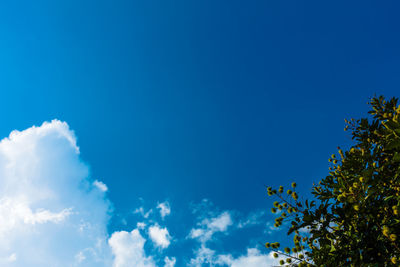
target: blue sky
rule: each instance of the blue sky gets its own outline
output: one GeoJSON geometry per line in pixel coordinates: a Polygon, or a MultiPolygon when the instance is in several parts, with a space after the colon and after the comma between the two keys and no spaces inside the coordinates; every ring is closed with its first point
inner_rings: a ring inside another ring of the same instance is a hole
{"type": "MultiPolygon", "coordinates": [[[[133,233],[130,238],[138,242],[143,238],[143,255],[153,258],[142,266],[163,266],[165,258],[176,260],[175,266],[185,266],[199,254],[199,248],[214,250],[215,259],[204,266],[219,265],[217,255],[231,255],[231,261],[225,260],[225,265],[238,266],[240,259],[253,256],[263,260],[261,253],[269,254],[257,244],[272,239],[284,240],[284,232],[268,231],[272,216],[262,213],[269,210],[271,203],[266,197],[264,185],[287,185],[296,180],[300,191],[306,193],[313,183],[327,174],[329,155],[336,151],[336,147],[350,145],[350,138],[343,130],[345,118],[365,116],[368,109],[366,102],[373,95],[400,96],[400,66],[399,3],[395,1],[380,3],[373,1],[179,1],[12,1],[0,3],[0,136],[5,139],[15,129],[20,131],[57,119],[68,124],[52,123],[55,132],[61,132],[71,140],[76,137],[80,152],[78,160],[69,149],[68,164],[84,164],[88,170],[86,175],[77,175],[81,181],[102,181],[108,190],[95,197],[102,223],[96,233],[107,238],[118,232],[112,244],[114,263],[107,262],[105,266],[137,266],[114,260],[127,233],[133,233]],[[150,235],[150,227],[168,230],[170,244],[154,242],[150,235]],[[156,206],[166,202],[172,212],[163,219],[156,206]],[[191,237],[191,231],[199,229],[203,237],[191,237]],[[240,227],[250,217],[255,223],[240,227]],[[212,228],[213,222],[220,223],[219,228],[212,228]],[[104,216],[107,205],[109,218],[104,216]]],[[[42,158],[43,170],[49,169],[49,155],[60,153],[59,143],[45,130],[44,139],[27,138],[36,146],[44,145],[48,155],[42,158]]],[[[61,204],[57,213],[70,218],[68,207],[61,204]]],[[[0,251],[0,261],[13,255],[12,251],[0,251]]],[[[16,255],[10,266],[19,266],[20,256],[16,255]]],[[[44,223],[53,223],[56,217],[52,217],[44,223]]],[[[21,153],[20,162],[28,162],[21,153]]],[[[64,156],[56,164],[63,165],[64,156]]]]}

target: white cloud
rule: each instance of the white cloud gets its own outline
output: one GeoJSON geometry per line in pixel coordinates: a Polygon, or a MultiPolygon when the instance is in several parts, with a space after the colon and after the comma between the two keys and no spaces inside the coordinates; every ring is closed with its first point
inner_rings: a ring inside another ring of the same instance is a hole
{"type": "Polygon", "coordinates": [[[273,251],[267,254],[263,254],[256,248],[249,248],[246,255],[242,255],[235,259],[231,254],[222,254],[218,255],[215,251],[207,248],[203,243],[200,248],[196,252],[196,257],[190,260],[188,266],[199,267],[206,265],[209,266],[219,266],[242,267],[261,267],[280,266],[279,261],[280,259],[273,258],[273,251]]]}
{"type": "Polygon", "coordinates": [[[280,266],[279,259],[273,258],[273,251],[268,254],[262,254],[258,249],[254,248],[247,249],[247,255],[240,256],[236,259],[231,256],[233,255],[219,255],[215,263],[217,265],[227,265],[231,267],[261,267],[280,266]]]}
{"type": "MultiPolygon", "coordinates": [[[[283,230],[286,228],[282,227],[275,227],[273,222],[269,221],[267,221],[265,225],[264,233],[270,235],[274,232],[278,232],[283,230]]],[[[287,223],[287,221],[284,221],[283,224],[284,227],[287,223]]]]}
{"type": "Polygon", "coordinates": [[[152,215],[153,210],[151,209],[148,211],[146,213],[143,207],[139,207],[141,208],[136,208],[133,212],[134,214],[138,214],[142,215],[146,220],[150,215],[151,213],[152,215]]]}
{"type": "Polygon", "coordinates": [[[107,234],[106,229],[110,207],[109,203],[101,192],[88,179],[89,174],[87,166],[79,159],[79,149],[76,143],[76,137],[65,122],[55,120],[46,123],[39,127],[32,127],[23,131],[13,131],[8,138],[4,138],[0,143],[0,262],[2,266],[99,266],[99,262],[110,265],[109,259],[110,255],[106,242],[107,234]]]}
{"type": "Polygon", "coordinates": [[[208,241],[212,240],[214,233],[219,232],[223,232],[227,231],[228,227],[233,224],[232,220],[231,215],[227,210],[217,216],[210,218],[205,218],[197,224],[200,228],[193,228],[190,232],[188,237],[194,239],[198,240],[201,244],[199,248],[194,251],[195,257],[190,260],[189,266],[193,266],[200,267],[205,264],[213,266],[217,263],[216,260],[215,251],[207,247],[206,244],[208,241]]]}
{"type": "Polygon", "coordinates": [[[137,228],[140,229],[144,229],[146,227],[146,223],[142,222],[138,222],[137,224],[137,228]]]}
{"type": "Polygon", "coordinates": [[[5,257],[1,257],[0,259],[0,263],[3,267],[4,264],[6,266],[10,264],[11,263],[15,262],[17,259],[16,253],[13,253],[5,257]]]}
{"type": "Polygon", "coordinates": [[[189,237],[193,239],[197,239],[201,242],[204,243],[208,241],[212,238],[213,234],[217,232],[225,232],[230,225],[232,225],[232,219],[230,213],[226,211],[222,213],[219,216],[211,218],[206,218],[204,219],[199,223],[198,224],[200,228],[195,228],[190,231],[189,237]]]}
{"type": "Polygon", "coordinates": [[[206,264],[210,266],[214,266],[216,264],[215,251],[210,249],[205,246],[205,244],[201,244],[200,248],[198,248],[195,252],[195,258],[192,258],[190,261],[189,266],[200,267],[206,264]]]}
{"type": "Polygon", "coordinates": [[[107,185],[100,181],[96,180],[93,183],[93,185],[97,187],[100,191],[104,192],[108,191],[108,189],[107,185]]]}
{"type": "Polygon", "coordinates": [[[229,212],[223,212],[221,215],[215,218],[213,218],[210,220],[206,220],[202,223],[205,224],[206,224],[208,229],[215,231],[213,232],[222,231],[226,231],[227,227],[231,225],[232,224],[232,220],[230,215],[229,212]]]}
{"type": "Polygon", "coordinates": [[[130,232],[122,231],[118,232],[114,232],[109,240],[109,244],[115,257],[113,265],[115,267],[130,267],[134,266],[139,267],[156,267],[155,263],[152,257],[146,256],[144,249],[145,240],[140,233],[138,229],[135,229],[130,232]]]}
{"type": "Polygon", "coordinates": [[[160,214],[162,218],[163,219],[165,219],[163,218],[171,213],[171,211],[170,207],[169,202],[165,201],[166,202],[160,203],[158,204],[157,208],[160,209],[160,214]]]}
{"type": "Polygon", "coordinates": [[[245,220],[241,220],[236,227],[241,228],[252,226],[261,224],[265,222],[265,218],[262,218],[265,216],[266,212],[262,210],[261,211],[253,212],[249,214],[245,220]]]}
{"type": "MultiPolygon", "coordinates": [[[[208,205],[205,209],[208,214],[215,215],[210,218],[204,218],[204,215],[200,216],[200,222],[196,224],[198,227],[191,230],[188,237],[196,240],[200,242],[200,246],[194,250],[194,257],[188,262],[188,266],[198,267],[207,266],[219,266],[242,267],[259,267],[280,266],[279,259],[275,259],[272,252],[265,254],[256,248],[248,248],[246,254],[235,257],[231,254],[222,254],[215,250],[209,248],[207,243],[215,241],[214,233],[221,232],[227,233],[229,227],[234,226],[232,216],[232,212],[225,211],[216,216],[214,212],[209,211],[210,202],[205,200],[200,204],[203,206],[208,205]]],[[[248,226],[262,224],[263,222],[262,218],[265,216],[265,212],[261,211],[256,211],[248,215],[247,218],[240,220],[236,225],[237,229],[241,229],[248,226]]],[[[199,211],[204,214],[204,209],[195,209],[195,213],[199,211]]]]}
{"type": "Polygon", "coordinates": [[[49,222],[58,223],[62,222],[72,213],[70,208],[64,209],[59,212],[52,212],[48,210],[38,208],[35,212],[30,207],[28,201],[5,196],[0,199],[0,218],[3,218],[3,220],[0,219],[0,235],[3,235],[14,228],[18,226],[29,225],[41,224],[49,222]]]}
{"type": "Polygon", "coordinates": [[[175,257],[169,258],[170,257],[165,257],[164,259],[164,263],[165,263],[164,267],[174,267],[176,263],[176,259],[175,257]]]}
{"type": "MultiPolygon", "coordinates": [[[[32,266],[77,266],[152,267],[159,266],[172,267],[176,265],[176,258],[163,254],[164,250],[158,250],[158,255],[147,255],[145,249],[146,240],[139,231],[147,232],[152,242],[161,249],[169,247],[172,239],[166,227],[162,228],[155,221],[148,219],[153,211],[140,207],[134,211],[144,217],[144,222],[138,222],[135,229],[130,232],[122,231],[114,232],[108,240],[107,226],[110,215],[110,203],[106,196],[107,186],[101,181],[90,179],[88,168],[80,158],[75,136],[66,123],[55,120],[38,127],[32,127],[23,131],[13,131],[9,137],[0,141],[0,265],[7,267],[32,266]]],[[[228,254],[222,255],[207,247],[208,242],[214,240],[216,233],[226,233],[233,224],[232,214],[227,211],[218,214],[207,210],[209,216],[200,216],[196,225],[187,236],[198,241],[194,259],[189,260],[191,265],[198,266],[205,264],[212,266],[225,265],[236,267],[270,266],[274,259],[269,255],[262,254],[256,249],[249,249],[246,254],[238,257],[228,254]],[[262,260],[269,262],[262,266],[262,260]]],[[[169,202],[157,204],[162,220],[171,213],[169,202]]],[[[255,215],[240,223],[243,227],[258,222],[259,217],[255,215]]],[[[212,205],[207,201],[202,201],[203,206],[212,205]]]]}
{"type": "Polygon", "coordinates": [[[149,228],[149,235],[154,244],[159,247],[163,248],[163,249],[168,247],[170,244],[171,237],[167,229],[168,228],[160,228],[157,224],[150,227],[149,228]]]}

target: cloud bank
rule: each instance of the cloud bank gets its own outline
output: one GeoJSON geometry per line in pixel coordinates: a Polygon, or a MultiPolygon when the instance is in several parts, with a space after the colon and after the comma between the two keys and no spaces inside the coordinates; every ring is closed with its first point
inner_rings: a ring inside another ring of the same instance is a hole
{"type": "MultiPolygon", "coordinates": [[[[91,179],[87,166],[80,158],[75,134],[65,122],[54,120],[44,123],[39,127],[32,127],[22,131],[13,131],[8,137],[0,141],[0,266],[10,267],[29,266],[76,266],[153,267],[157,266],[174,267],[177,263],[181,266],[217,266],[250,267],[269,266],[276,261],[269,255],[263,254],[256,248],[248,248],[247,254],[236,257],[230,254],[221,254],[209,248],[208,244],[215,241],[216,236],[226,236],[232,228],[237,229],[260,223],[262,214],[254,213],[246,219],[236,222],[232,213],[228,211],[199,216],[197,222],[182,240],[172,238],[166,226],[160,226],[164,221],[165,217],[171,214],[170,204],[166,201],[158,204],[155,208],[159,211],[159,217],[152,209],[146,210],[141,206],[132,213],[140,215],[142,221],[136,222],[136,227],[127,231],[117,231],[108,236],[107,225],[111,215],[111,205],[106,195],[108,191],[107,185],[99,180],[91,179]],[[195,240],[197,245],[193,251],[194,257],[185,261],[172,255],[165,255],[174,242],[185,242],[190,239],[195,240]],[[152,244],[152,254],[146,254],[146,244],[152,244]]],[[[198,208],[207,213],[210,203],[204,200],[198,208]]]]}
{"type": "Polygon", "coordinates": [[[41,127],[32,127],[23,131],[14,131],[0,143],[0,261],[2,266],[96,266],[109,263],[110,256],[107,244],[107,231],[106,227],[109,217],[110,205],[104,195],[104,187],[98,188],[102,183],[98,181],[98,185],[93,185],[88,177],[89,173],[87,166],[79,159],[79,149],[76,143],[76,137],[65,122],[54,120],[49,123],[45,122],[41,127]]]}

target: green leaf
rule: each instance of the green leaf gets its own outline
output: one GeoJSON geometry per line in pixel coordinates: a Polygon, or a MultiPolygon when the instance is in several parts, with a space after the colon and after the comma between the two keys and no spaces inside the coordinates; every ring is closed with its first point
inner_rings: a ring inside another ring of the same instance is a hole
{"type": "Polygon", "coordinates": [[[399,162],[400,160],[400,153],[396,152],[395,153],[395,154],[393,158],[393,162],[399,162]]]}
{"type": "Polygon", "coordinates": [[[396,139],[392,141],[386,146],[387,151],[388,150],[396,149],[400,148],[400,139],[396,139]]]}

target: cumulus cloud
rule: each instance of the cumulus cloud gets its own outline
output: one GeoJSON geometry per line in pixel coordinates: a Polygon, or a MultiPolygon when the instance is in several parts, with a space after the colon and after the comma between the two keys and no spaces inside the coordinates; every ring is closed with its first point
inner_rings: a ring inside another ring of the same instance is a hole
{"type": "Polygon", "coordinates": [[[114,260],[113,267],[129,267],[133,266],[142,267],[156,267],[155,263],[152,257],[146,256],[144,248],[145,240],[140,233],[138,229],[135,229],[130,232],[122,231],[114,232],[108,242],[112,250],[114,256],[114,260]]]}
{"type": "Polygon", "coordinates": [[[39,127],[32,127],[23,131],[14,131],[0,142],[0,261],[2,266],[99,266],[99,262],[107,265],[110,254],[107,245],[107,231],[106,226],[109,218],[110,204],[104,197],[103,192],[90,182],[88,168],[79,157],[79,149],[76,143],[76,137],[65,122],[54,120],[50,122],[45,122],[39,127]]]}
{"type": "Polygon", "coordinates": [[[168,228],[160,228],[157,224],[150,227],[149,228],[149,235],[154,244],[159,247],[163,249],[168,247],[170,244],[171,237],[167,229],[168,228]]]}
{"type": "Polygon", "coordinates": [[[169,202],[166,201],[162,203],[159,203],[157,207],[160,211],[160,216],[161,214],[162,219],[165,219],[163,218],[171,213],[171,211],[170,207],[169,202]]]}

